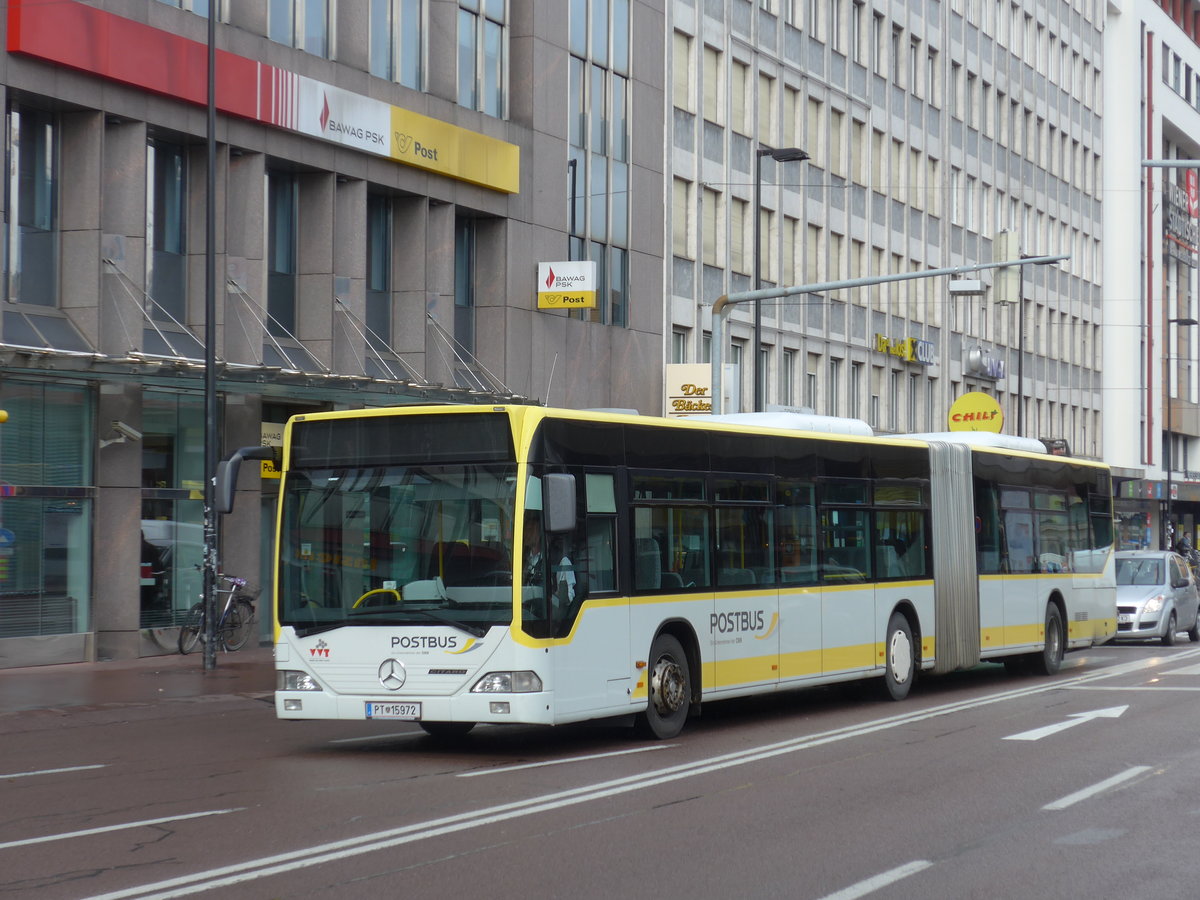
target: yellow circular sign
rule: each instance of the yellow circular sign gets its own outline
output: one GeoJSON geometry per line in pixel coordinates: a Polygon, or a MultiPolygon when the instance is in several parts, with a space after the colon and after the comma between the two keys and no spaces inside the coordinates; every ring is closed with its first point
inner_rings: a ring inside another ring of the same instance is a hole
{"type": "Polygon", "coordinates": [[[950,431],[982,431],[1000,433],[1003,426],[1003,412],[997,400],[991,396],[981,392],[969,392],[960,396],[951,406],[948,416],[948,426],[950,431]]]}

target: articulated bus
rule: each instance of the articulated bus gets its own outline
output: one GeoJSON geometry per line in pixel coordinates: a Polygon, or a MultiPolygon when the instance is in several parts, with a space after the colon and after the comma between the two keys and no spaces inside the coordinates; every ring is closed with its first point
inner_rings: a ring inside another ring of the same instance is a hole
{"type": "Polygon", "coordinates": [[[944,673],[990,661],[1052,675],[1065,651],[1105,642],[1116,632],[1110,474],[1100,463],[940,436],[884,438],[719,422],[504,405],[399,407],[296,416],[285,427],[275,561],[276,711],[281,718],[410,720],[436,735],[461,735],[478,723],[560,724],[605,717],[630,717],[649,738],[673,738],[706,701],[875,677],[888,697],[904,699],[919,672],[944,673]]]}

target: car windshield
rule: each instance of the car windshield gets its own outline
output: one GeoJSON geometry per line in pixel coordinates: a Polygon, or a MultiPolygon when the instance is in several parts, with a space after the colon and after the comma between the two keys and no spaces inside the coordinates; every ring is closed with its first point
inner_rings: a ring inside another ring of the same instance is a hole
{"type": "Polygon", "coordinates": [[[279,570],[279,621],[307,634],[345,625],[449,625],[480,635],[493,625],[507,625],[512,619],[512,546],[516,472],[512,463],[487,464],[337,467],[291,472],[284,485],[279,570]]]}
{"type": "Polygon", "coordinates": [[[1164,561],[1160,558],[1117,558],[1116,563],[1116,585],[1139,585],[1148,586],[1163,584],[1163,565],[1164,561]]]}

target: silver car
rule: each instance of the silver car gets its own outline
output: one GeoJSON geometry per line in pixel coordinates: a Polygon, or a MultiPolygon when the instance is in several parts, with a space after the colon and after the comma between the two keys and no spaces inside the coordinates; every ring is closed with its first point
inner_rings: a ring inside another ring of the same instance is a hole
{"type": "Polygon", "coordinates": [[[1166,646],[1174,645],[1177,631],[1186,631],[1191,642],[1200,641],[1200,596],[1187,563],[1181,555],[1168,551],[1121,551],[1116,554],[1116,594],[1118,617],[1117,641],[1158,639],[1166,646]]]}

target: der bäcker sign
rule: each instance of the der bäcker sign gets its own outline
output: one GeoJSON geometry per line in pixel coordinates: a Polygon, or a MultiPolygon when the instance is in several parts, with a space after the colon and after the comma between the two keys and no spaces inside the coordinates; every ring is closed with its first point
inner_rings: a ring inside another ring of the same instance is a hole
{"type": "Polygon", "coordinates": [[[597,307],[596,288],[596,263],[592,261],[560,261],[538,263],[537,292],[537,309],[582,309],[597,307]]]}

